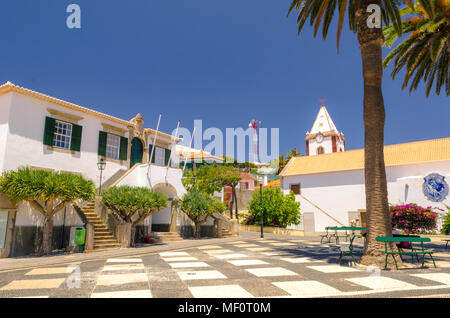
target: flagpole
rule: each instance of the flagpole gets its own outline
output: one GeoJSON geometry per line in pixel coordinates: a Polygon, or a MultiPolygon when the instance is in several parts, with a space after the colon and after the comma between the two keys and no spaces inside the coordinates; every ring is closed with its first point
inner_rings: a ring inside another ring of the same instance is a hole
{"type": "Polygon", "coordinates": [[[160,122],[162,116],[161,112],[159,115],[157,127],[154,138],[152,146],[152,150],[150,156],[148,160],[148,165],[147,174],[148,176],[149,170],[153,156],[155,150],[156,144],[156,140],[159,128],[160,122]]]}
{"type": "Polygon", "coordinates": [[[177,126],[175,134],[175,142],[172,148],[171,155],[170,155],[167,167],[165,179],[167,184],[167,176],[171,163],[173,155],[173,151],[176,151],[176,139],[178,135],[178,132],[180,124],[180,120],[179,119],[177,126]]]}
{"type": "MultiPolygon", "coordinates": [[[[190,143],[189,148],[192,148],[192,144],[195,133],[196,127],[194,127],[193,132],[190,143]]],[[[187,161],[187,158],[185,158],[184,167],[183,165],[182,176],[184,173],[187,161]]]]}

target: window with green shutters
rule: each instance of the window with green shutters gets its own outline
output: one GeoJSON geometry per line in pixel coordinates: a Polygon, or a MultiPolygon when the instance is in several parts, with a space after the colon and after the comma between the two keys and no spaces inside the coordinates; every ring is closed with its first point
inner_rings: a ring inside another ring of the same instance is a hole
{"type": "Polygon", "coordinates": [[[169,163],[170,158],[171,154],[171,150],[169,149],[164,149],[165,151],[165,159],[164,164],[166,167],[169,163]]]}
{"type": "Polygon", "coordinates": [[[152,153],[153,145],[151,144],[149,144],[149,160],[151,163],[155,163],[155,154],[153,151],[153,156],[152,153]],[[150,156],[152,156],[151,159],[150,160],[150,156]]]}
{"type": "Polygon", "coordinates": [[[101,156],[105,157],[106,155],[107,134],[107,133],[103,131],[100,131],[99,134],[98,152],[98,155],[101,156]]]}
{"type": "Polygon", "coordinates": [[[79,152],[81,148],[82,130],[82,126],[76,125],[77,124],[72,124],[72,135],[70,147],[71,150],[79,152]]]}
{"type": "Polygon", "coordinates": [[[128,142],[128,138],[113,134],[102,131],[99,131],[98,155],[108,158],[122,160],[127,160],[128,142]]]}
{"type": "Polygon", "coordinates": [[[81,147],[82,131],[82,126],[61,120],[49,117],[46,117],[45,125],[43,142],[44,144],[52,147],[75,151],[79,152],[81,147]]]}
{"type": "MultiPolygon", "coordinates": [[[[171,153],[171,150],[164,148],[156,146],[153,152],[151,163],[155,163],[155,164],[163,166],[167,166],[168,165],[171,153]]],[[[153,146],[152,144],[149,144],[149,159],[152,152],[153,146]]]]}
{"type": "Polygon", "coordinates": [[[120,150],[119,159],[122,160],[126,160],[128,159],[127,154],[128,156],[127,150],[128,152],[128,138],[120,136],[120,150]]]}
{"type": "Polygon", "coordinates": [[[44,144],[49,146],[53,146],[53,142],[55,129],[55,125],[56,121],[55,119],[50,117],[46,117],[44,134],[44,138],[43,142],[44,144]]]}

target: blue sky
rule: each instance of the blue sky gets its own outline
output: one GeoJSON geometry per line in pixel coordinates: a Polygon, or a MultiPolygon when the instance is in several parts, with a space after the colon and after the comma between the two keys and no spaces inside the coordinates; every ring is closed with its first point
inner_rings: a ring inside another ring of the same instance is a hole
{"type": "MultiPolygon", "coordinates": [[[[263,127],[280,127],[280,152],[285,153],[295,147],[305,154],[305,133],[311,128],[320,106],[318,98],[325,98],[327,108],[339,130],[343,131],[347,140],[347,149],[363,148],[364,142],[362,111],[363,87],[360,55],[356,36],[346,28],[341,39],[341,52],[337,55],[334,24],[327,41],[313,37],[310,27],[305,28],[301,37],[297,38],[295,16],[285,19],[290,0],[177,0],[173,1],[153,0],[39,0],[15,0],[2,3],[0,22],[2,33],[0,57],[0,83],[9,82],[128,120],[141,113],[147,127],[156,128],[158,114],[162,112],[161,130],[171,132],[180,118],[183,127],[192,129],[195,119],[203,119],[203,127],[233,128],[246,127],[252,118],[261,120],[263,127]],[[79,4],[82,11],[82,30],[71,30],[66,27],[66,7],[71,3],[79,4]]],[[[383,87],[387,118],[385,132],[385,144],[391,144],[450,136],[450,108],[446,95],[425,97],[423,86],[410,96],[408,90],[401,91],[402,78],[392,81],[389,68],[385,73],[383,87]]]]}

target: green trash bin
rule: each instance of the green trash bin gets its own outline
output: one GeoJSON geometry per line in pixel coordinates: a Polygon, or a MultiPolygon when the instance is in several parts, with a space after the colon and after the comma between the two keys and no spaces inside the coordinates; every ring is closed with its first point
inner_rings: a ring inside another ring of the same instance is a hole
{"type": "Polygon", "coordinates": [[[82,252],[83,246],[85,243],[86,233],[86,229],[84,228],[78,227],[80,228],[76,228],[75,233],[75,242],[80,248],[80,252],[82,252]]]}

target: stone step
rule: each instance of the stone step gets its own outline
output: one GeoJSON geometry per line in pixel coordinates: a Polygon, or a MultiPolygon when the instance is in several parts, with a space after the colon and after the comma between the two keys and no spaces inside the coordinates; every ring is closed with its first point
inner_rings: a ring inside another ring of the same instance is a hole
{"type": "Polygon", "coordinates": [[[152,242],[157,243],[165,243],[169,242],[182,241],[183,239],[179,234],[178,232],[151,232],[150,235],[152,239],[152,242]]]}
{"type": "Polygon", "coordinates": [[[94,249],[101,248],[107,248],[120,247],[120,244],[116,243],[102,243],[98,244],[94,244],[94,249]]]}
{"type": "Polygon", "coordinates": [[[95,229],[100,228],[108,229],[103,223],[101,224],[98,223],[94,224],[94,227],[95,229]]]}
{"type": "Polygon", "coordinates": [[[95,250],[100,249],[112,249],[114,248],[119,249],[121,247],[120,244],[103,244],[99,245],[94,245],[94,248],[95,250]]]}
{"type": "Polygon", "coordinates": [[[116,242],[95,242],[94,245],[95,247],[106,246],[120,246],[120,244],[116,242]]]}
{"type": "Polygon", "coordinates": [[[87,221],[90,221],[88,222],[94,224],[94,226],[97,225],[103,225],[104,227],[104,223],[100,220],[91,220],[93,219],[87,221]]]}
{"type": "Polygon", "coordinates": [[[97,234],[100,235],[112,235],[112,233],[107,229],[94,229],[94,232],[97,236],[97,234]]]}
{"type": "Polygon", "coordinates": [[[179,236],[179,233],[175,232],[151,232],[150,235],[152,235],[156,237],[156,236],[160,237],[158,236],[179,236]]]}
{"type": "Polygon", "coordinates": [[[118,244],[116,245],[120,244],[114,239],[103,239],[99,240],[95,239],[94,244],[94,246],[98,245],[107,244],[118,244]]]}
{"type": "Polygon", "coordinates": [[[103,221],[97,216],[87,216],[85,217],[89,220],[94,220],[103,221]]]}
{"type": "Polygon", "coordinates": [[[107,232],[108,233],[104,232],[96,232],[95,235],[95,239],[100,238],[98,239],[102,238],[105,238],[110,237],[114,238],[113,234],[112,236],[111,233],[107,232]]]}

